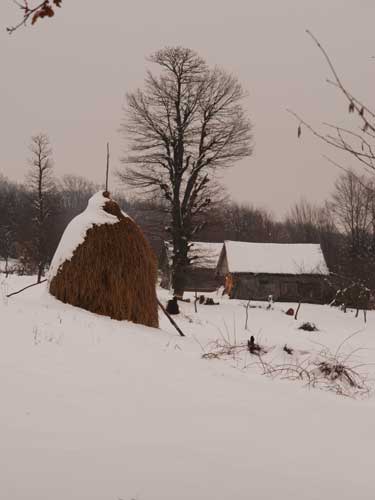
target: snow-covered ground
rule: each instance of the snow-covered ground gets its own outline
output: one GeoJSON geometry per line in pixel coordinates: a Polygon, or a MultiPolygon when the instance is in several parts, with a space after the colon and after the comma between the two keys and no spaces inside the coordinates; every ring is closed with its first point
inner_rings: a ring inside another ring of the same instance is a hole
{"type": "MultiPolygon", "coordinates": [[[[370,312],[366,326],[362,318],[324,306],[302,305],[297,321],[285,314],[288,304],[275,304],[273,310],[265,310],[265,303],[249,309],[248,331],[244,331],[245,315],[244,302],[221,299],[219,306],[199,306],[196,314],[193,304],[182,304],[182,313],[175,318],[187,336],[181,339],[162,315],[160,330],[108,319],[63,304],[48,295],[43,284],[7,299],[4,294],[33,282],[33,278],[12,276],[7,279],[0,276],[0,500],[189,500],[193,499],[234,500],[334,500],[373,499],[375,494],[374,458],[375,428],[375,400],[372,394],[365,398],[351,399],[322,390],[306,388],[303,383],[264,377],[256,358],[245,351],[225,359],[202,359],[202,353],[214,350],[214,340],[245,342],[251,334],[268,350],[264,362],[276,364],[314,357],[327,348],[334,353],[345,338],[356,332],[339,350],[343,357],[351,352],[348,362],[368,378],[367,384],[372,387],[375,369],[375,313],[370,312]],[[297,328],[303,321],[313,321],[319,332],[303,332],[297,328]],[[285,343],[295,350],[292,356],[282,350],[285,343]]],[[[160,291],[161,300],[167,300],[166,292],[160,291]]]]}

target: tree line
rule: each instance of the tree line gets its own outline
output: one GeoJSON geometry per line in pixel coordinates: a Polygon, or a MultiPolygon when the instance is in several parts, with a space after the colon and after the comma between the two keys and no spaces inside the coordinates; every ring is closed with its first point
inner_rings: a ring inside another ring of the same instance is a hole
{"type": "MultiPolygon", "coordinates": [[[[226,240],[285,243],[317,243],[321,245],[329,268],[338,283],[342,285],[349,281],[359,281],[370,288],[375,288],[375,190],[372,181],[347,171],[338,177],[329,199],[321,207],[302,199],[293,206],[282,220],[278,220],[270,211],[248,204],[240,204],[218,194],[209,209],[206,209],[200,221],[200,228],[195,235],[195,240],[218,242],[226,240]]],[[[37,273],[39,281],[47,268],[65,228],[69,221],[86,208],[89,198],[102,187],[81,176],[67,174],[58,179],[54,176],[52,150],[48,137],[44,134],[38,134],[31,139],[29,166],[23,182],[17,184],[0,175],[0,257],[5,263],[5,271],[10,272],[14,270],[21,273],[37,273]]],[[[170,238],[169,228],[173,216],[170,212],[168,204],[162,196],[153,200],[138,198],[126,198],[119,191],[115,196],[122,209],[135,219],[158,255],[165,240],[170,238]]]]}

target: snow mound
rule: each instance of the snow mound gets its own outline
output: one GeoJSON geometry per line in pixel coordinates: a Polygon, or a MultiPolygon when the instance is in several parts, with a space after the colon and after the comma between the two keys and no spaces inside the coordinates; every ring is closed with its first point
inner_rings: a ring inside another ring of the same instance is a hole
{"type": "Polygon", "coordinates": [[[88,230],[95,225],[110,224],[114,224],[118,222],[118,218],[104,211],[104,205],[109,199],[103,196],[103,190],[92,196],[89,200],[87,208],[82,213],[77,216],[69,223],[64,232],[52,260],[48,275],[48,280],[51,281],[65,261],[69,261],[72,257],[77,247],[84,242],[88,230]]]}

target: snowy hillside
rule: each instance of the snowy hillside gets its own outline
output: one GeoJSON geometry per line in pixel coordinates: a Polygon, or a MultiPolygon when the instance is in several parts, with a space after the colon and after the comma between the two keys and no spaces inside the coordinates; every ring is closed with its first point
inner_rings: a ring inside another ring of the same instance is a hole
{"type": "MultiPolygon", "coordinates": [[[[339,350],[345,360],[367,379],[366,386],[372,387],[375,369],[375,313],[370,312],[366,326],[362,318],[327,307],[302,304],[297,321],[284,313],[289,304],[275,304],[273,310],[266,310],[266,304],[256,304],[248,310],[248,331],[244,331],[246,303],[219,298],[219,306],[199,306],[196,314],[193,303],[182,305],[182,313],[176,319],[187,337],[179,337],[166,318],[161,316],[161,330],[108,319],[58,302],[41,285],[7,299],[4,294],[33,282],[30,277],[0,278],[0,391],[2,402],[0,416],[0,498],[6,500],[249,500],[334,500],[373,499],[375,489],[373,444],[375,436],[375,401],[372,393],[352,400],[320,389],[308,389],[305,381],[292,381],[264,376],[257,357],[244,350],[218,359],[203,359],[202,354],[212,352],[225,342],[245,344],[251,333],[267,351],[263,360],[271,365],[302,362],[329,350],[335,353],[344,339],[356,332],[339,350]],[[307,321],[316,323],[319,332],[299,331],[298,326],[307,321]],[[283,350],[285,344],[293,349],[292,356],[283,350]]],[[[166,291],[160,291],[159,297],[166,302],[166,291]]]]}

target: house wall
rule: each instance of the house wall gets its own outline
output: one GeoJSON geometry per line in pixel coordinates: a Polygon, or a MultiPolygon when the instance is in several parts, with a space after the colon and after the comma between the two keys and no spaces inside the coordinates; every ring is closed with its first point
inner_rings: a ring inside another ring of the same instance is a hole
{"type": "Polygon", "coordinates": [[[298,302],[299,300],[306,302],[321,303],[325,301],[325,297],[326,289],[324,276],[318,275],[295,275],[253,274],[241,273],[232,275],[233,285],[230,298],[242,299],[246,300],[250,299],[255,300],[267,300],[268,296],[272,294],[274,301],[283,301],[298,302]]]}
{"type": "MultiPolygon", "coordinates": [[[[185,290],[188,291],[208,292],[215,291],[220,285],[222,280],[216,275],[215,269],[199,268],[194,268],[190,267],[186,273],[186,285],[185,290]]],[[[171,278],[171,270],[169,265],[168,256],[163,252],[159,260],[160,284],[161,288],[170,289],[172,285],[171,278]]]]}
{"type": "Polygon", "coordinates": [[[215,269],[199,268],[192,268],[188,270],[186,278],[186,291],[211,292],[216,290],[220,286],[221,280],[216,276],[215,269]]]}
{"type": "MultiPolygon", "coordinates": [[[[216,275],[216,268],[204,267],[198,267],[197,264],[193,264],[186,270],[186,284],[185,291],[210,292],[215,291],[220,285],[222,280],[216,275]]],[[[170,259],[165,243],[161,248],[159,260],[160,286],[163,288],[170,289],[172,285],[172,276],[170,264],[170,259]]]]}

